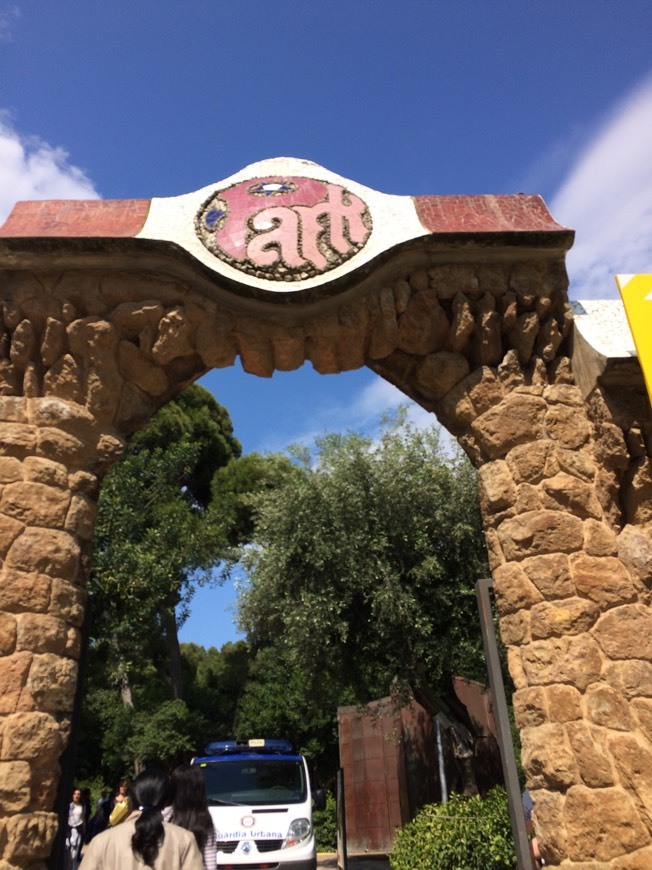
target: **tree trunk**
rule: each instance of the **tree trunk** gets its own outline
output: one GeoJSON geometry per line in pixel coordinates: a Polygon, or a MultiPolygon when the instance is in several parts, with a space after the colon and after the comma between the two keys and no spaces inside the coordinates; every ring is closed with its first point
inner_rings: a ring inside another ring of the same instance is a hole
{"type": "Polygon", "coordinates": [[[166,609],[163,614],[163,623],[168,654],[170,673],[170,690],[172,700],[183,700],[185,694],[181,660],[181,654],[178,636],[176,616],[173,608],[166,609]]]}

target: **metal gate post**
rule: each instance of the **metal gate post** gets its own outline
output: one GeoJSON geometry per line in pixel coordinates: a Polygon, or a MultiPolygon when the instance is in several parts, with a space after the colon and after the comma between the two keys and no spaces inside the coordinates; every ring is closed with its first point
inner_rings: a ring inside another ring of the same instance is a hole
{"type": "Polygon", "coordinates": [[[531,870],[532,862],[525,822],[520,785],[518,777],[514,748],[496,637],[491,602],[490,591],[493,587],[493,582],[489,577],[476,581],[476,594],[479,608],[482,634],[487,664],[490,688],[498,730],[498,738],[500,753],[507,791],[511,824],[516,850],[517,863],[519,870],[531,870]]]}

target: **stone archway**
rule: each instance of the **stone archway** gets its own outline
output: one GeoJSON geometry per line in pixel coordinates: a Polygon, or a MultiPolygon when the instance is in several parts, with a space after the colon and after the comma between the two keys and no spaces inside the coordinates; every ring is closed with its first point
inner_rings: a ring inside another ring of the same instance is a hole
{"type": "Polygon", "coordinates": [[[238,355],[246,372],[261,376],[297,368],[307,359],[322,374],[368,366],[434,414],[457,438],[479,471],[483,517],[523,743],[523,761],[535,803],[536,820],[548,866],[652,867],[652,613],[649,608],[652,555],[652,431],[649,406],[635,360],[610,368],[580,335],[572,363],[573,313],[568,301],[564,255],[573,233],[555,223],[538,197],[389,197],[302,161],[276,160],[258,164],[217,185],[171,200],[20,203],[0,231],[1,296],[0,427],[0,852],[3,868],[44,866],[57,828],[53,807],[60,757],[69,735],[97,492],[103,473],[121,454],[125,438],[182,388],[211,368],[230,366],[238,355]]]}

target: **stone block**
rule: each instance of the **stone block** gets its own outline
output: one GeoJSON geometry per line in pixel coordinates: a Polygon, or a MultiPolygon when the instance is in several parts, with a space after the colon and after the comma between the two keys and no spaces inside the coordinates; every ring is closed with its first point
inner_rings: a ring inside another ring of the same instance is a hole
{"type": "Polygon", "coordinates": [[[577,407],[583,407],[584,403],[580,389],[576,386],[567,384],[556,384],[546,387],[543,396],[549,404],[564,404],[577,407]]]}
{"type": "Polygon", "coordinates": [[[552,600],[570,597],[575,594],[575,587],[571,578],[569,556],[562,554],[552,554],[541,556],[537,556],[525,559],[520,564],[523,570],[541,593],[544,598],[552,600]]]}
{"type": "Polygon", "coordinates": [[[464,295],[458,293],[455,297],[452,304],[453,319],[447,341],[446,349],[456,354],[461,352],[467,345],[475,329],[475,323],[469,302],[464,295]]]}
{"type": "Polygon", "coordinates": [[[5,815],[12,813],[19,813],[28,808],[30,799],[30,767],[28,761],[13,760],[9,761],[0,761],[0,814],[5,815]]]}
{"type": "Polygon", "coordinates": [[[28,528],[14,543],[9,551],[7,558],[7,566],[23,571],[44,573],[50,576],[73,580],[77,578],[80,561],[80,546],[71,535],[64,531],[42,528],[28,528]]]}
{"type": "Polygon", "coordinates": [[[60,774],[60,769],[55,760],[46,767],[32,767],[30,807],[36,811],[46,811],[55,806],[58,785],[60,774]]]}
{"type": "Polygon", "coordinates": [[[120,372],[125,379],[134,383],[146,393],[152,396],[160,396],[170,389],[170,384],[164,369],[150,361],[135,344],[130,341],[121,341],[119,346],[118,363],[120,372]]]}
{"type": "Polygon", "coordinates": [[[597,619],[600,613],[598,606],[591,602],[581,598],[573,597],[554,602],[542,602],[532,607],[530,627],[533,639],[574,635],[588,631],[597,619]]]}
{"type": "Polygon", "coordinates": [[[36,451],[39,455],[71,465],[91,459],[95,452],[92,444],[71,434],[52,427],[44,427],[38,430],[36,451]]]}
{"type": "Polygon", "coordinates": [[[646,698],[639,698],[632,701],[631,705],[631,709],[643,734],[648,740],[652,742],[652,699],[646,698]]]}
{"type": "Polygon", "coordinates": [[[0,459],[0,484],[12,483],[23,479],[23,464],[18,458],[2,456],[0,459]]]}
{"type": "Polygon", "coordinates": [[[627,792],[621,788],[602,788],[594,790],[578,785],[568,790],[564,810],[564,820],[567,833],[568,855],[571,861],[595,860],[605,862],[648,845],[650,841],[650,835],[641,820],[634,804],[627,792]]]}
{"type": "Polygon", "coordinates": [[[633,659],[652,660],[652,611],[643,605],[631,604],[615,608],[604,614],[593,629],[594,636],[607,656],[612,659],[633,659]]]}
{"type": "Polygon", "coordinates": [[[13,543],[25,528],[24,523],[16,519],[0,514],[0,556],[4,557],[13,543]]]}
{"type": "Polygon", "coordinates": [[[483,512],[491,513],[507,509],[513,505],[516,499],[517,491],[508,466],[504,460],[498,460],[481,467],[478,471],[478,480],[483,508],[483,512]]]}
{"type": "Polygon", "coordinates": [[[591,455],[587,453],[573,449],[568,449],[557,446],[550,455],[548,465],[546,469],[546,476],[552,477],[560,471],[573,476],[580,480],[590,483],[595,479],[596,473],[596,465],[591,455]]]}
{"type": "Polygon", "coordinates": [[[597,557],[580,554],[570,558],[572,579],[578,592],[587,597],[604,609],[614,605],[628,603],[636,600],[637,593],[630,574],[620,560],[614,557],[597,557]]]}
{"type": "Polygon", "coordinates": [[[629,699],[640,697],[647,697],[652,698],[652,663],[643,660],[632,659],[610,663],[604,669],[603,679],[625,697],[629,699]]]}
{"type": "Polygon", "coordinates": [[[560,724],[543,724],[537,727],[523,729],[521,733],[523,749],[522,755],[523,767],[528,782],[536,789],[558,789],[565,790],[577,782],[578,774],[575,758],[567,741],[564,729],[560,724]]]}
{"type": "Polygon", "coordinates": [[[83,369],[74,357],[70,354],[66,353],[51,364],[43,379],[45,393],[50,397],[73,403],[82,404],[84,395],[83,377],[83,369]]]}
{"type": "Polygon", "coordinates": [[[577,689],[572,686],[563,684],[549,685],[544,689],[550,721],[563,723],[577,720],[582,718],[581,698],[581,694],[577,689]]]}
{"type": "Polygon", "coordinates": [[[599,678],[602,666],[602,658],[599,647],[590,635],[582,634],[574,637],[565,637],[534,641],[522,649],[522,663],[528,685],[546,685],[560,683],[565,683],[575,687],[582,692],[593,682],[599,678]]]}
{"type": "Polygon", "coordinates": [[[547,437],[554,441],[563,448],[577,450],[587,443],[591,435],[591,426],[586,416],[586,412],[582,409],[565,405],[554,405],[547,409],[543,422],[543,426],[547,437]]]}
{"type": "Polygon", "coordinates": [[[48,714],[39,712],[17,713],[7,718],[2,741],[2,758],[9,760],[36,761],[42,767],[55,766],[63,748],[60,735],[58,721],[48,714]]]}
{"type": "Polygon", "coordinates": [[[524,513],[542,509],[544,506],[540,494],[539,488],[529,483],[520,483],[517,488],[517,496],[512,509],[511,515],[524,513]]]}
{"type": "Polygon", "coordinates": [[[42,711],[51,713],[70,712],[73,707],[77,676],[77,664],[72,660],[52,654],[46,653],[34,656],[27,683],[27,687],[31,694],[37,707],[42,711]]]}
{"type": "Polygon", "coordinates": [[[500,566],[493,572],[494,586],[501,614],[511,613],[524,608],[529,608],[542,600],[541,594],[518,564],[512,562],[500,566]]]}
{"type": "MultiPolygon", "coordinates": [[[[612,529],[605,523],[592,519],[587,519],[584,524],[584,548],[587,554],[591,556],[611,556],[616,555],[617,549],[617,540],[616,535],[612,529]]],[[[626,562],[622,555],[618,557],[624,562],[626,562]]]]}
{"type": "Polygon", "coordinates": [[[83,622],[87,593],[85,589],[73,583],[57,578],[53,578],[51,585],[50,612],[61,619],[74,626],[79,627],[83,622]]]}
{"type": "Polygon", "coordinates": [[[16,653],[0,658],[0,715],[12,714],[18,711],[25,711],[33,709],[31,697],[26,687],[28,675],[32,660],[32,653],[16,653]]]}
{"type": "Polygon", "coordinates": [[[160,365],[165,365],[180,356],[190,355],[195,352],[193,343],[194,329],[181,306],[176,306],[168,311],[159,321],[155,340],[151,350],[152,358],[160,365]]]}
{"type": "Polygon", "coordinates": [[[442,349],[446,342],[450,328],[450,324],[446,315],[438,300],[435,291],[418,290],[411,298],[405,311],[398,320],[398,330],[397,347],[407,353],[423,356],[433,353],[442,349]]]}
{"type": "Polygon", "coordinates": [[[513,697],[513,706],[515,721],[519,729],[532,728],[541,725],[546,724],[548,720],[548,712],[545,693],[543,688],[539,687],[523,689],[516,692],[513,697]]]}
{"type": "Polygon", "coordinates": [[[27,423],[28,419],[27,402],[25,398],[14,396],[0,396],[0,420],[5,422],[22,423],[27,423]]]}
{"type": "Polygon", "coordinates": [[[16,862],[18,867],[28,867],[32,870],[36,870],[36,861],[40,859],[46,859],[50,854],[58,828],[58,818],[55,813],[42,812],[21,813],[7,820],[6,825],[8,843],[5,849],[4,858],[11,862],[16,862]]]}
{"type": "Polygon", "coordinates": [[[563,811],[565,800],[565,796],[557,792],[540,789],[530,789],[534,804],[533,817],[535,829],[538,833],[539,843],[542,854],[548,865],[555,865],[561,862],[566,854],[566,845],[565,826],[563,820],[563,811]]]}
{"type": "Polygon", "coordinates": [[[543,479],[549,455],[554,446],[553,442],[548,440],[539,440],[514,447],[506,457],[506,461],[514,478],[517,483],[524,483],[537,484],[543,479]]]}
{"type": "Polygon", "coordinates": [[[66,515],[70,501],[70,494],[67,489],[63,490],[56,487],[24,481],[6,485],[3,489],[0,501],[0,509],[4,514],[28,525],[44,526],[50,528],[62,528],[64,524],[66,515]]]}
{"type": "Polygon", "coordinates": [[[40,428],[54,428],[75,435],[83,440],[87,440],[96,427],[96,422],[91,412],[76,402],[62,400],[57,397],[47,396],[33,401],[30,408],[33,422],[40,428]]]}
{"type": "Polygon", "coordinates": [[[571,747],[575,755],[578,768],[583,784],[592,788],[602,788],[613,786],[615,782],[614,773],[608,749],[606,734],[598,728],[592,727],[581,721],[577,721],[568,724],[566,729],[571,747]]]}
{"type": "Polygon", "coordinates": [[[97,476],[88,471],[80,470],[70,473],[68,480],[68,484],[69,488],[72,493],[83,493],[96,500],[98,495],[99,483],[97,476]]]}
{"type": "Polygon", "coordinates": [[[652,522],[652,459],[646,456],[638,459],[632,464],[630,482],[623,486],[624,506],[624,512],[627,523],[638,525],[652,522]]]}
{"type": "Polygon", "coordinates": [[[36,443],[37,431],[34,426],[18,423],[6,423],[2,422],[0,425],[0,449],[4,455],[13,456],[23,456],[33,453],[36,443]]]}
{"type": "Polygon", "coordinates": [[[23,464],[24,474],[24,480],[37,483],[68,490],[68,475],[66,466],[61,463],[34,456],[30,456],[25,459],[23,464]]]}
{"type": "Polygon", "coordinates": [[[84,541],[88,541],[92,540],[95,522],[97,514],[97,502],[83,493],[75,493],[71,499],[65,522],[65,530],[74,536],[84,541]]]}
{"type": "Polygon", "coordinates": [[[416,371],[416,382],[422,394],[428,398],[434,400],[442,399],[459,383],[469,374],[469,364],[465,357],[461,354],[444,351],[436,353],[432,353],[425,357],[418,365],[416,371]]]}
{"type": "Polygon", "coordinates": [[[610,870],[649,870],[652,866],[652,846],[650,846],[633,852],[631,852],[623,857],[615,859],[610,863],[610,870]]]}
{"type": "Polygon", "coordinates": [[[10,613],[0,611],[0,656],[6,656],[10,655],[14,652],[16,644],[16,635],[17,631],[16,624],[16,618],[10,613]]]}
{"type": "Polygon", "coordinates": [[[541,487],[543,494],[543,506],[547,508],[567,511],[579,517],[599,519],[602,515],[602,510],[592,485],[564,472],[560,472],[553,477],[542,482],[541,487]]]}
{"type": "Polygon", "coordinates": [[[543,400],[535,396],[510,393],[498,405],[479,416],[471,425],[474,433],[490,459],[503,458],[515,447],[521,444],[533,442],[544,436],[543,421],[547,406],[543,400]]]}
{"type": "Polygon", "coordinates": [[[530,614],[526,611],[522,610],[515,613],[505,615],[500,620],[500,635],[505,645],[519,645],[531,641],[530,622],[530,614]]]}
{"type": "Polygon", "coordinates": [[[111,312],[109,319],[117,328],[121,335],[129,339],[137,338],[142,331],[149,325],[157,326],[164,313],[164,307],[157,299],[121,303],[111,312]]]}
{"type": "Polygon", "coordinates": [[[648,818],[652,818],[652,745],[642,737],[626,734],[613,735],[609,740],[609,748],[622,785],[635,793],[637,800],[648,818]]]}
{"type": "Polygon", "coordinates": [[[33,572],[26,572],[18,571],[10,567],[5,567],[0,573],[0,610],[14,613],[26,611],[43,613],[47,611],[50,599],[51,581],[49,577],[33,572]]]}
{"type": "Polygon", "coordinates": [[[43,365],[49,368],[64,354],[66,346],[66,329],[64,324],[59,320],[52,317],[48,317],[46,323],[40,349],[40,354],[43,365]]]}
{"type": "Polygon", "coordinates": [[[652,528],[626,525],[617,537],[617,548],[618,556],[622,561],[639,580],[649,583],[652,576],[652,528]]]}
{"type": "Polygon", "coordinates": [[[16,616],[17,627],[16,650],[20,651],[24,650],[36,653],[54,653],[60,656],[65,650],[67,638],[67,627],[64,622],[49,614],[27,613],[22,613],[16,616]]]}
{"type": "Polygon", "coordinates": [[[583,527],[580,519],[571,515],[556,511],[540,510],[526,513],[506,520],[498,528],[498,534],[506,559],[517,561],[533,556],[561,553],[571,553],[580,550],[583,542],[583,527]]]}
{"type": "Polygon", "coordinates": [[[584,703],[587,719],[597,725],[615,730],[626,731],[631,729],[634,724],[627,702],[623,695],[609,685],[595,683],[588,687],[584,699],[584,703]]]}

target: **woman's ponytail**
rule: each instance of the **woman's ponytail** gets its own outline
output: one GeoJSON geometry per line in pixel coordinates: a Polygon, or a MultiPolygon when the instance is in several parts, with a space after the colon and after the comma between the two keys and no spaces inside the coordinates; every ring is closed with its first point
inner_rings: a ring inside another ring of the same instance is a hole
{"type": "Polygon", "coordinates": [[[139,856],[148,867],[154,867],[161,846],[165,837],[161,808],[169,803],[170,787],[169,779],[163,771],[153,769],[144,772],[137,777],[133,784],[132,791],[137,806],[141,813],[135,824],[135,832],[132,838],[132,851],[139,856]]]}

